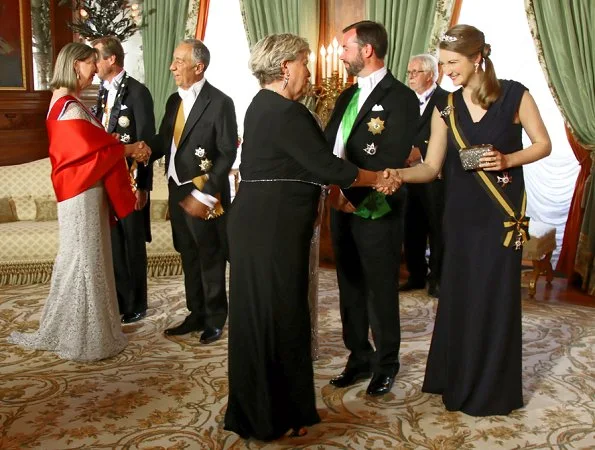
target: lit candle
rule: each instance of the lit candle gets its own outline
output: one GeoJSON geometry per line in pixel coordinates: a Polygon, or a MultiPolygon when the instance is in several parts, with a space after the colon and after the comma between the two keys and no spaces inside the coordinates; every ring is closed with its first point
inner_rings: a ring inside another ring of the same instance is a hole
{"type": "Polygon", "coordinates": [[[329,44],[327,48],[327,77],[331,78],[332,74],[332,62],[334,58],[333,53],[333,49],[331,45],[329,44]]]}
{"type": "Polygon", "coordinates": [[[316,85],[316,59],[315,55],[312,51],[309,56],[310,65],[311,73],[311,81],[312,85],[316,85]]]}
{"type": "Polygon", "coordinates": [[[338,71],[338,42],[336,38],[333,38],[332,44],[333,52],[333,58],[332,67],[333,71],[338,71]]]}
{"type": "Polygon", "coordinates": [[[321,65],[321,69],[322,77],[323,81],[327,76],[326,71],[325,60],[326,62],[326,51],[325,47],[321,45],[320,53],[321,59],[320,57],[321,65]]]}

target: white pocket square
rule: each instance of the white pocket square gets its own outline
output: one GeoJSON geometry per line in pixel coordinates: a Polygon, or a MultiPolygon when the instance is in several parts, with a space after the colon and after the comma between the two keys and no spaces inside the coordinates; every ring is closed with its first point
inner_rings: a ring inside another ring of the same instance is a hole
{"type": "Polygon", "coordinates": [[[372,111],[382,111],[385,109],[380,105],[377,104],[372,107],[372,111]]]}
{"type": "Polygon", "coordinates": [[[120,108],[120,110],[123,110],[128,109],[127,105],[123,104],[122,104],[120,108]]]}

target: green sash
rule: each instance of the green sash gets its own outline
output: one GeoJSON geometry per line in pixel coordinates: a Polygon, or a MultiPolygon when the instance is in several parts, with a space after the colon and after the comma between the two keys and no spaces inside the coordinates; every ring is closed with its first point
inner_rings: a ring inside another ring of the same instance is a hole
{"type": "MultiPolygon", "coordinates": [[[[480,169],[472,172],[476,179],[501,212],[505,218],[503,222],[504,231],[502,240],[505,247],[510,247],[514,243],[515,250],[522,248],[522,246],[529,238],[529,233],[528,231],[530,218],[525,216],[527,199],[526,192],[523,188],[521,210],[517,212],[503,189],[494,180],[494,176],[480,169]]],[[[468,141],[456,122],[454,110],[453,93],[448,94],[448,105],[443,114],[449,117],[447,123],[450,136],[459,149],[469,147],[468,141]]]]}

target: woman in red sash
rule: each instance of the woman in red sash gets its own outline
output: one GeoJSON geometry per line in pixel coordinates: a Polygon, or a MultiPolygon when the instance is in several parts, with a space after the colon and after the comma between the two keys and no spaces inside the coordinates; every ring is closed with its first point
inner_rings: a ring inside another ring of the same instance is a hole
{"type": "Polygon", "coordinates": [[[12,333],[9,338],[11,342],[28,348],[55,351],[60,358],[85,361],[98,360],[116,355],[127,345],[127,339],[121,329],[116,294],[110,242],[110,219],[122,218],[133,210],[135,202],[124,158],[129,155],[140,161],[146,161],[151,151],[142,143],[124,145],[107,133],[93,115],[78,99],[79,92],[91,84],[96,71],[96,54],[94,48],[78,43],[69,43],[61,50],[58,56],[51,85],[54,90],[47,119],[47,125],[50,145],[49,154],[52,167],[52,181],[58,203],[59,249],[54,265],[49,296],[46,300],[39,328],[35,333],[12,333]]]}

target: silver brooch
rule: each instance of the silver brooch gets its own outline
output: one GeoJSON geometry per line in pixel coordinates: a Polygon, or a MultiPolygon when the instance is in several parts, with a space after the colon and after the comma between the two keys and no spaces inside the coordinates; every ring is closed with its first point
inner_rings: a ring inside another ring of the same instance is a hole
{"type": "Polygon", "coordinates": [[[124,134],[121,135],[120,140],[123,143],[129,143],[131,138],[129,134],[124,133],[124,134]]]}
{"type": "Polygon", "coordinates": [[[200,158],[204,157],[205,153],[205,149],[201,147],[198,147],[195,151],[195,155],[200,158]]]}
{"type": "Polygon", "coordinates": [[[452,111],[454,110],[454,106],[448,105],[441,111],[440,112],[441,117],[445,117],[449,116],[452,111]]]}
{"type": "Polygon", "coordinates": [[[200,163],[200,167],[202,171],[207,172],[212,168],[213,164],[209,159],[203,159],[200,163]]]}
{"type": "Polygon", "coordinates": [[[448,35],[445,33],[443,33],[440,37],[440,41],[443,42],[455,42],[459,39],[457,37],[448,35]]]}
{"type": "Polygon", "coordinates": [[[121,127],[126,128],[130,125],[130,121],[128,117],[124,116],[122,116],[118,118],[118,123],[121,127]]]}
{"type": "Polygon", "coordinates": [[[497,176],[497,183],[501,185],[502,187],[503,188],[507,186],[508,184],[512,182],[512,177],[508,172],[504,172],[503,171],[502,176],[497,176]]]}
{"type": "Polygon", "coordinates": [[[377,150],[376,144],[372,143],[371,144],[367,144],[363,151],[369,155],[375,155],[377,150]]]}

